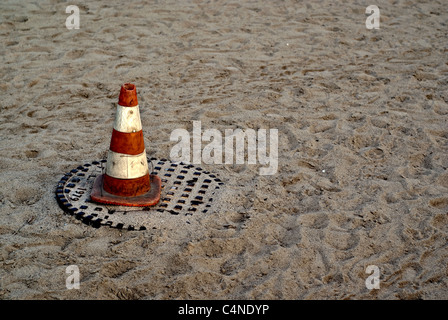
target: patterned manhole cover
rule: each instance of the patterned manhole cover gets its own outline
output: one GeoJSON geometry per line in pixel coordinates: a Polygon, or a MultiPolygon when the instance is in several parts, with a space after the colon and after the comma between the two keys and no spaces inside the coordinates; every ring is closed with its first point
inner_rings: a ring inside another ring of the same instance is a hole
{"type": "Polygon", "coordinates": [[[159,175],[162,181],[162,189],[160,201],[157,205],[149,207],[134,207],[107,205],[96,203],[90,201],[90,192],[96,177],[104,172],[106,160],[96,161],[79,166],[64,175],[59,182],[56,189],[56,199],[63,210],[78,219],[94,227],[107,226],[130,230],[145,230],[155,226],[168,217],[176,217],[189,223],[188,217],[211,214],[212,203],[218,195],[223,182],[214,174],[189,164],[176,163],[163,159],[150,158],[149,163],[153,166],[151,174],[159,175]]]}

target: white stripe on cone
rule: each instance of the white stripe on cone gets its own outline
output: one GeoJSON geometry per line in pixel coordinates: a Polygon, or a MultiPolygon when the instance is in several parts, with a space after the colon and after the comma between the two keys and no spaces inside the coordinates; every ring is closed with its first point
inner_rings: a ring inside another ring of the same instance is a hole
{"type": "Polygon", "coordinates": [[[142,130],[142,126],[140,118],[139,107],[138,105],[133,107],[122,106],[118,104],[117,105],[116,115],[114,125],[114,129],[121,132],[126,133],[136,132],[142,130]]]}
{"type": "Polygon", "coordinates": [[[138,155],[130,155],[118,153],[109,150],[107,159],[106,170],[106,174],[112,177],[122,179],[132,179],[139,178],[149,173],[147,160],[146,151],[138,155]]]}

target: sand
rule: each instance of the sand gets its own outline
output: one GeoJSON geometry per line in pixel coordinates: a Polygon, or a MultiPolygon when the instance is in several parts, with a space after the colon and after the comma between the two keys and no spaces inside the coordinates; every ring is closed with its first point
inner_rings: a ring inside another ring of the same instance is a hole
{"type": "Polygon", "coordinates": [[[66,29],[65,1],[3,1],[0,6],[1,67],[0,169],[0,299],[447,299],[448,223],[448,108],[447,9],[444,1],[375,1],[381,12],[380,29],[368,30],[365,25],[367,2],[336,4],[332,1],[185,1],[123,2],[115,0],[78,3],[80,10],[80,30],[66,29]],[[260,165],[201,165],[222,178],[226,185],[211,214],[193,216],[197,221],[180,229],[172,219],[143,232],[89,227],[63,212],[55,200],[55,186],[63,174],[81,164],[105,158],[108,149],[120,85],[128,81],[136,84],[147,152],[150,157],[167,158],[174,143],[168,138],[175,128],[192,129],[192,120],[201,121],[203,129],[272,128],[279,129],[278,170],[274,176],[259,176],[260,165]],[[81,278],[80,289],[66,289],[67,266],[78,265],[81,278]],[[367,289],[368,265],[377,265],[380,271],[380,289],[367,289]]]}

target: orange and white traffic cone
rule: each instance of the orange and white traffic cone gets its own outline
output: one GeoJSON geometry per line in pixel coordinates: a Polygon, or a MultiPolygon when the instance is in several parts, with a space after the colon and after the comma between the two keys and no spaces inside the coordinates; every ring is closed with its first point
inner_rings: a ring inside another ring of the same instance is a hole
{"type": "Polygon", "coordinates": [[[90,195],[92,201],[107,204],[129,206],[149,206],[154,205],[160,200],[161,186],[161,181],[158,176],[149,174],[145,145],[144,144],[143,133],[135,85],[127,83],[121,87],[109,151],[108,153],[105,173],[96,178],[90,195]]]}

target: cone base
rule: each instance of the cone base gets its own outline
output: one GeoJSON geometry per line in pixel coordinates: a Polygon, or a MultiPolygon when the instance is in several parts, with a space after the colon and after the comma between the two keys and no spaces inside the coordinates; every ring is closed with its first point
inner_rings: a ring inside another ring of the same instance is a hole
{"type": "Polygon", "coordinates": [[[126,197],[114,195],[107,192],[103,189],[103,176],[105,175],[101,175],[96,178],[90,195],[91,201],[101,203],[113,205],[130,206],[141,207],[152,206],[158,203],[160,199],[161,189],[161,179],[156,175],[150,175],[150,189],[148,192],[138,196],[130,197],[126,197]]]}

